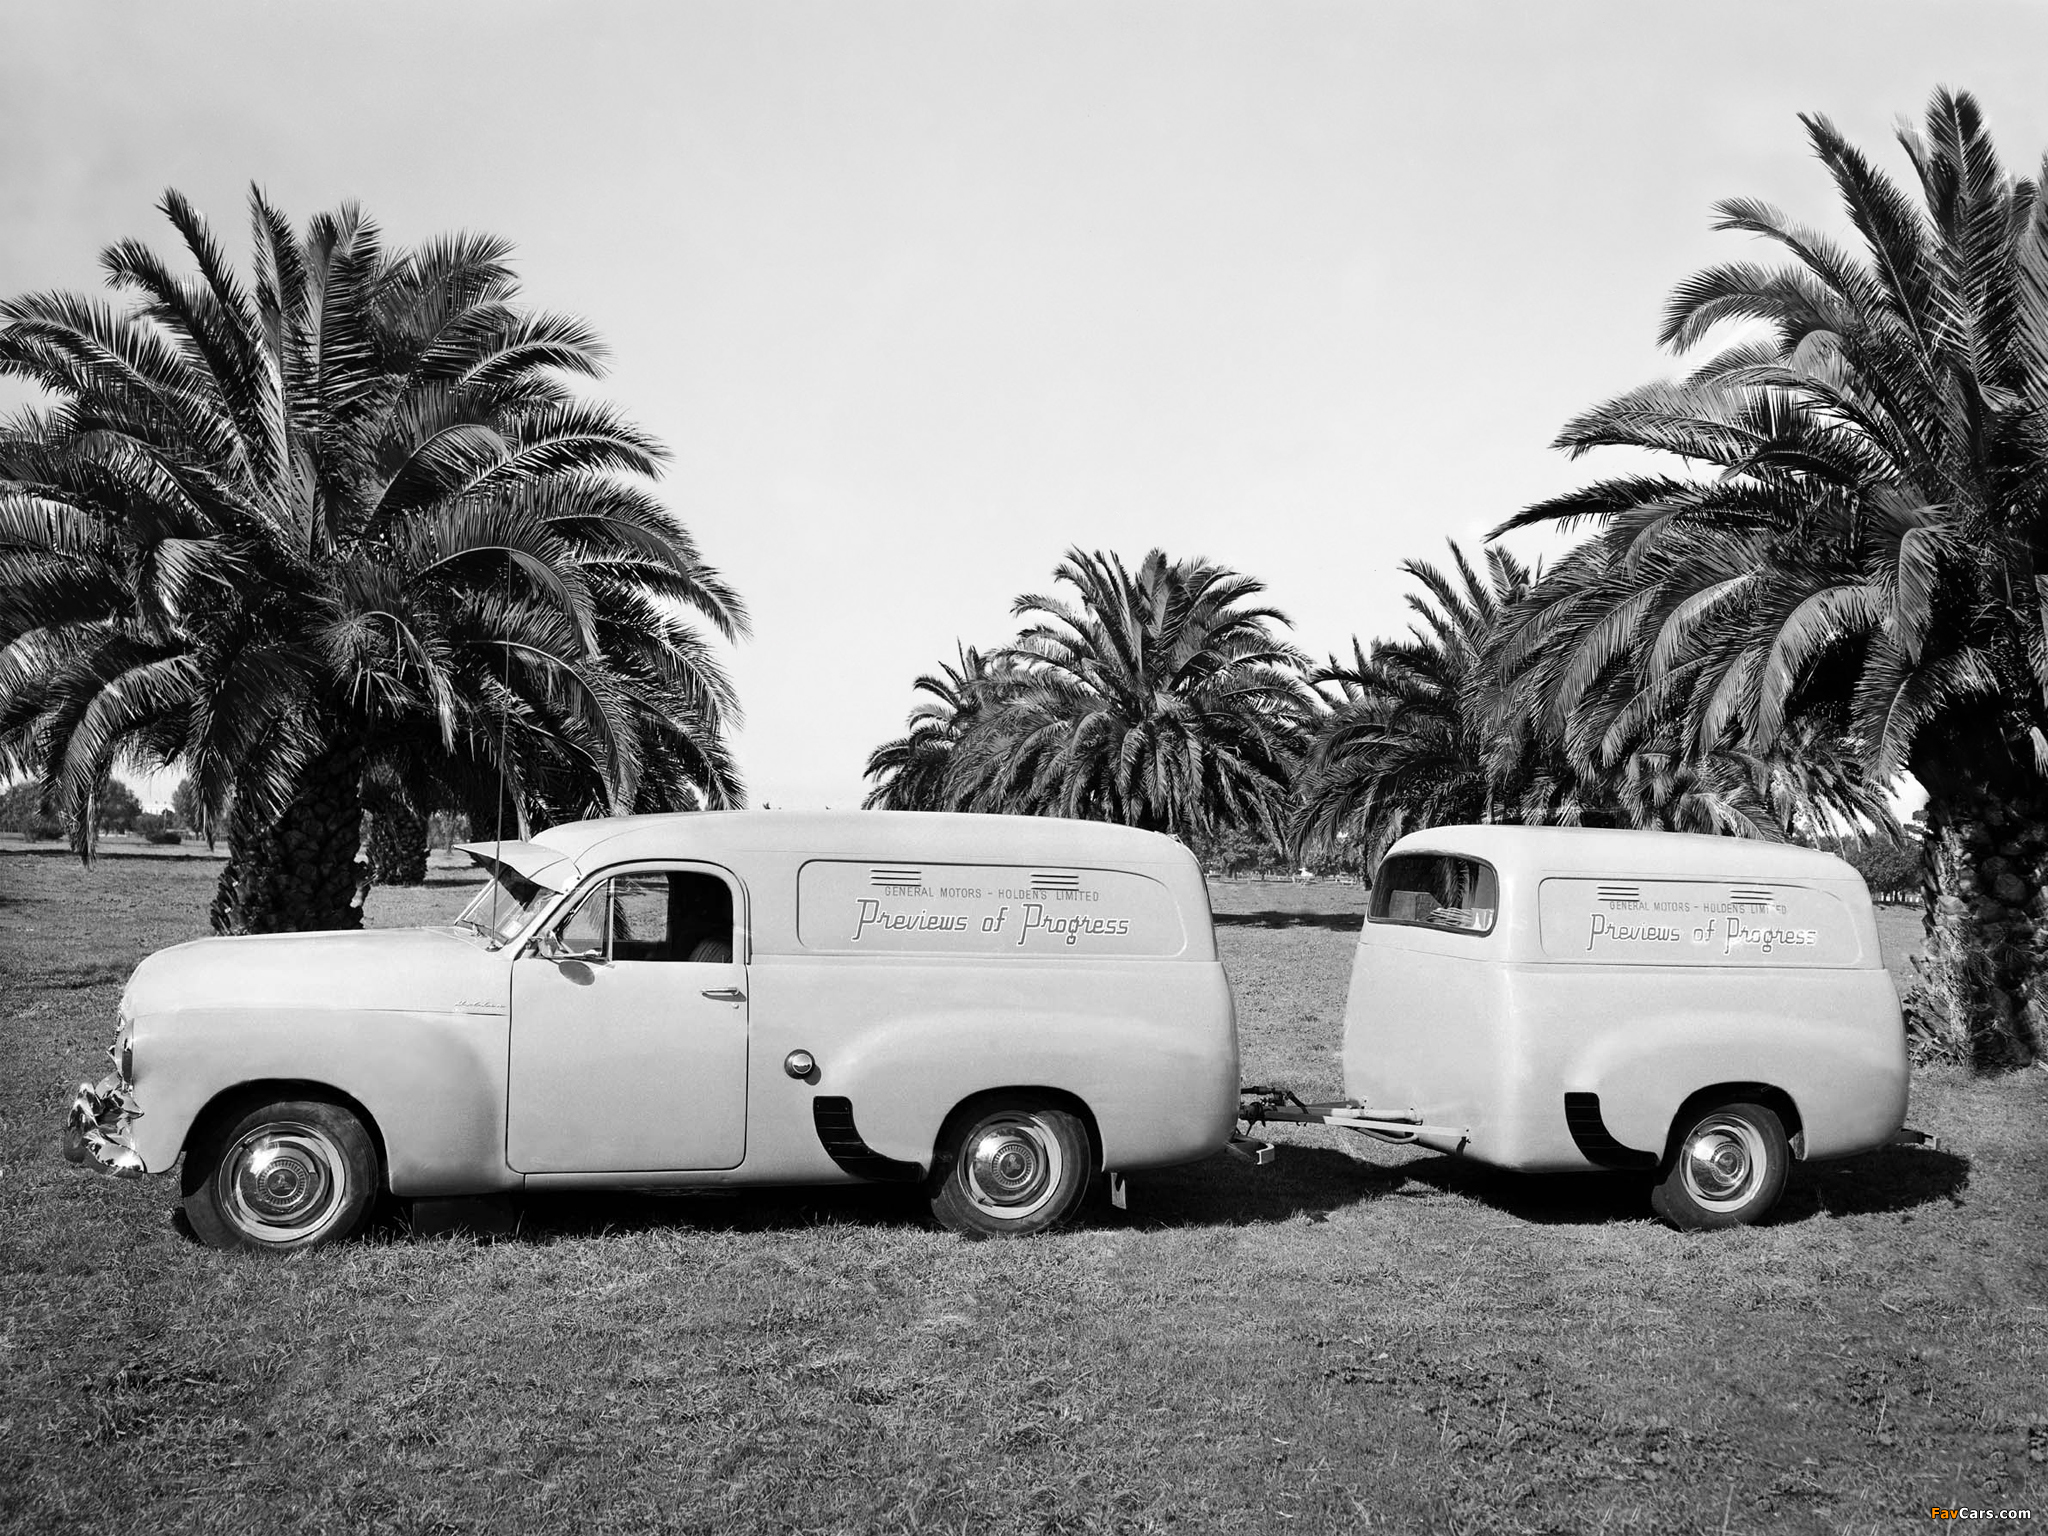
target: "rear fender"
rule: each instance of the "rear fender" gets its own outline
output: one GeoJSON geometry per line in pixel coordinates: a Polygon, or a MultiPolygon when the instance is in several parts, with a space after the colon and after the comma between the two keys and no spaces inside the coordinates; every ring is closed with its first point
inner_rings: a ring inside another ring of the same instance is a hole
{"type": "Polygon", "coordinates": [[[1051,1108],[1064,1110],[1080,1119],[1087,1130],[1091,1151],[1091,1168],[1098,1171],[1102,1166],[1100,1133],[1092,1110],[1082,1099],[1061,1089],[1042,1084],[1018,1084],[977,1094],[956,1106],[944,1121],[934,1144],[930,1164],[936,1168],[954,1139],[962,1131],[984,1104],[996,1098],[1014,1094],[1034,1099],[1051,1108]]]}
{"type": "Polygon", "coordinates": [[[1663,1157],[1690,1110],[1745,1097],[1779,1111],[1801,1157],[1829,1157],[1868,1149],[1885,1141],[1904,1122],[1906,1087],[1903,1063],[1893,1064],[1882,1050],[1871,1050],[1866,1036],[1815,1037],[1788,1020],[1694,1020],[1695,1027],[1659,1031],[1657,1038],[1632,1046],[1611,1043],[1586,1054],[1567,1075],[1566,1089],[1597,1093],[1606,1130],[1623,1146],[1663,1157]]]}
{"type": "Polygon", "coordinates": [[[1721,1105],[1747,1103],[1770,1109],[1780,1121],[1795,1159],[1805,1158],[1805,1141],[1803,1120],[1795,1100],[1780,1088],[1766,1083],[1733,1081],[1709,1085],[1693,1093],[1681,1104],[1673,1115],[1665,1142],[1659,1150],[1661,1167],[1668,1168],[1677,1155],[1680,1137],[1707,1111],[1721,1105]]]}
{"type": "Polygon", "coordinates": [[[830,1085],[849,1099],[863,1140],[878,1154],[928,1167],[947,1121],[961,1104],[990,1092],[1029,1089],[1078,1112],[1089,1123],[1100,1166],[1122,1169],[1169,1165],[1204,1157],[1229,1141],[1237,1109],[1235,1051],[1221,1064],[1217,1047],[1173,1025],[1136,1020],[1105,1021],[1100,1015],[1039,1015],[1008,1039],[1000,1053],[963,1048],[977,1033],[949,1017],[913,1017],[893,1021],[835,1057],[830,1085]],[[1115,1051],[1104,1050],[1105,1037],[1118,1042],[1115,1051]]]}

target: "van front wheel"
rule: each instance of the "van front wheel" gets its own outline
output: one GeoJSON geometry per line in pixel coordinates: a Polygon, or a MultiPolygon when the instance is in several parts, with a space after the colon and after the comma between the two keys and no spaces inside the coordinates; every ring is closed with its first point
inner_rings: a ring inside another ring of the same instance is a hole
{"type": "Polygon", "coordinates": [[[1676,1143],[1669,1166],[1650,1198],[1656,1215],[1680,1230],[1717,1229],[1756,1222],[1776,1204],[1785,1185],[1790,1163],[1790,1149],[1780,1118],[1770,1109],[1751,1103],[1732,1103],[1715,1107],[1698,1116],[1676,1143]]]}
{"type": "Polygon", "coordinates": [[[1021,1236],[1048,1230],[1067,1220],[1082,1200],[1090,1178],[1090,1140],[1085,1126],[1075,1114],[1017,1095],[986,1099],[959,1118],[950,1136],[942,1139],[939,1162],[929,1186],[931,1211],[937,1222],[949,1230],[973,1236],[1021,1236]]]}
{"type": "Polygon", "coordinates": [[[326,1101],[294,1100],[257,1104],[236,1118],[217,1123],[187,1154],[183,1209],[194,1234],[210,1248],[284,1251],[309,1247],[348,1236],[363,1223],[379,1187],[377,1150],[362,1122],[348,1110],[326,1101]]]}

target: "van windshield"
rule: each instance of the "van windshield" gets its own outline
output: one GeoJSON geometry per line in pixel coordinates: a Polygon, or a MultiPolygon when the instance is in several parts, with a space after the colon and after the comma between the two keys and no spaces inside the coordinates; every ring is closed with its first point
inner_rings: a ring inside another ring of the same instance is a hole
{"type": "Polygon", "coordinates": [[[483,935],[495,949],[516,939],[554,893],[501,867],[464,909],[455,925],[483,935]]]}
{"type": "Polygon", "coordinates": [[[1369,918],[1371,922],[1430,927],[1481,935],[1491,932],[1498,910],[1498,884],[1494,869],[1480,860],[1451,855],[1419,853],[1395,856],[1384,861],[1374,881],[1369,918]]]}

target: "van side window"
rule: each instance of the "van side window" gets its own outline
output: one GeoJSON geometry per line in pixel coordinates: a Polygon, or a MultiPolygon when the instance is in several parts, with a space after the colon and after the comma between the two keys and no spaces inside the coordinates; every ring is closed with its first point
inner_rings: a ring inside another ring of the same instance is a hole
{"type": "Polygon", "coordinates": [[[619,875],[595,888],[564,923],[561,934],[564,949],[579,953],[598,952],[614,963],[681,962],[728,964],[733,960],[734,913],[731,889],[718,876],[696,871],[670,871],[619,875]]]}
{"type": "Polygon", "coordinates": [[[730,964],[734,957],[734,910],[731,888],[717,876],[700,872],[671,872],[667,877],[669,958],[686,962],[730,964]]]}
{"type": "Polygon", "coordinates": [[[1453,855],[1417,853],[1385,859],[1374,880],[1369,919],[1373,922],[1429,927],[1484,935],[1492,930],[1497,916],[1498,884],[1494,870],[1482,861],[1453,855]]]}

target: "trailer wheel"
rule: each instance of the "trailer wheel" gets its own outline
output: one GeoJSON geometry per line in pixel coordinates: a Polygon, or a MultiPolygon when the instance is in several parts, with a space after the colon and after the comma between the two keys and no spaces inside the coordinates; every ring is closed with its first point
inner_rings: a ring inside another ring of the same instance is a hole
{"type": "Polygon", "coordinates": [[[188,1154],[183,1209],[195,1236],[208,1246],[224,1249],[294,1250],[344,1238],[361,1226],[380,1187],[378,1156],[368,1131],[354,1114],[338,1105],[320,1100],[287,1100],[261,1104],[216,1125],[188,1154]]]}
{"type": "Polygon", "coordinates": [[[1789,1171],[1790,1149],[1782,1124],[1775,1111],[1752,1102],[1722,1104],[1700,1114],[1678,1139],[1663,1178],[1651,1193],[1651,1206],[1658,1216],[1679,1230],[1717,1229],[1752,1223],[1764,1216],[1779,1200],[1789,1171]]]}
{"type": "Polygon", "coordinates": [[[929,1188],[931,1214],[946,1229],[973,1236],[1021,1236],[1048,1230],[1066,1221],[1080,1204],[1090,1179],[1090,1139],[1084,1123],[1075,1115],[1024,1095],[997,1095],[981,1101],[956,1120],[942,1143],[929,1188]]]}

